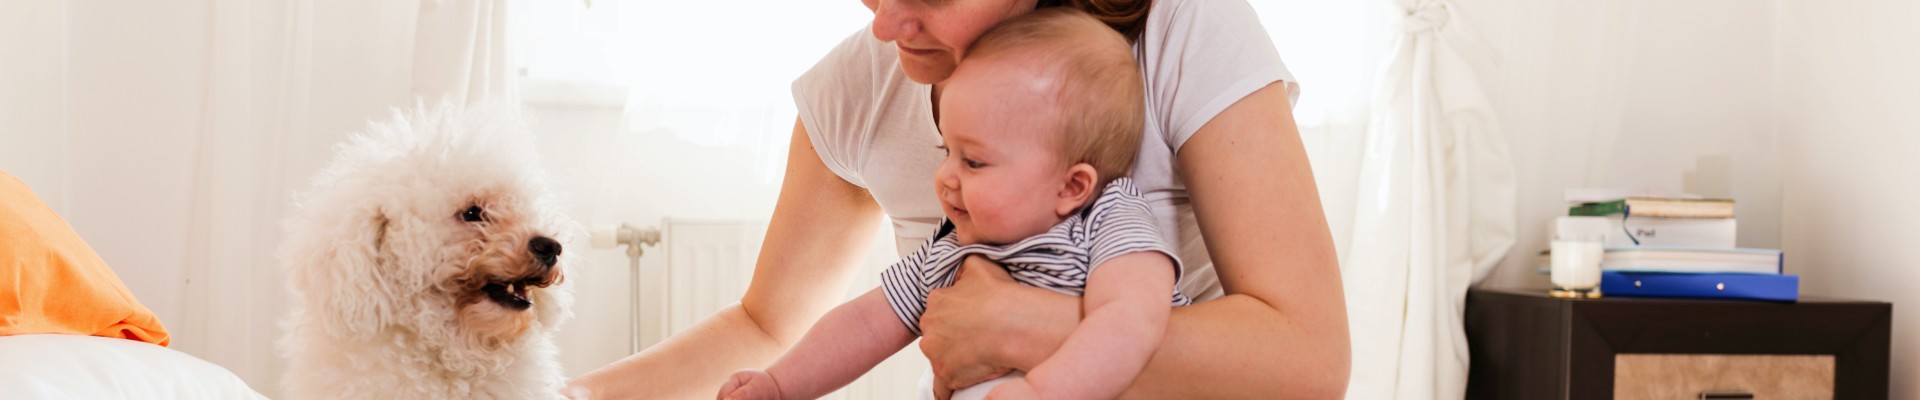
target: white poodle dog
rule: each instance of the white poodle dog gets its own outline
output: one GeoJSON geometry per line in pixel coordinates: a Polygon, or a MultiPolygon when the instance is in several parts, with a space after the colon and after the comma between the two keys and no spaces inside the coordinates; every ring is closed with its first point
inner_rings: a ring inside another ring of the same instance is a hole
{"type": "Polygon", "coordinates": [[[280,348],[291,363],[282,383],[287,399],[517,399],[558,398],[563,380],[552,335],[570,315],[571,293],[564,277],[574,257],[562,253],[562,244],[580,228],[561,213],[537,164],[531,133],[515,108],[497,104],[468,107],[444,104],[407,113],[395,111],[393,121],[381,122],[336,148],[337,155],[297,200],[279,256],[291,277],[293,307],[280,348]]]}

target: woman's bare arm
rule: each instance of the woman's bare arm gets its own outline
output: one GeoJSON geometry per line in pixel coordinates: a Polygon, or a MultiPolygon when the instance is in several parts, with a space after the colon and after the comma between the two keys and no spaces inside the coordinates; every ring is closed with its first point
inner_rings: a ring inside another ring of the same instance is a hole
{"type": "Polygon", "coordinates": [[[1338,398],[1343,395],[1349,374],[1350,348],[1344,298],[1337,258],[1305,149],[1293,120],[1284,83],[1276,82],[1247,96],[1215,117],[1183,145],[1178,158],[1199,225],[1227,296],[1187,310],[1169,332],[1180,344],[1156,355],[1163,363],[1149,366],[1148,378],[1135,382],[1139,393],[1192,393],[1200,388],[1239,385],[1252,391],[1237,394],[1269,398],[1338,398]]]}
{"type": "Polygon", "coordinates": [[[692,327],[650,348],[587,374],[570,383],[568,394],[578,393],[582,388],[593,399],[710,397],[730,374],[739,369],[764,367],[798,340],[819,317],[839,303],[873,240],[883,213],[867,192],[837,176],[820,161],[803,126],[796,119],[783,185],[746,294],[739,305],[729,306],[692,327]]]}
{"type": "MultiPolygon", "coordinates": [[[[1199,224],[1227,296],[1173,311],[1161,346],[1123,398],[1337,398],[1343,395],[1349,371],[1350,355],[1344,299],[1336,256],[1306,155],[1293,121],[1284,84],[1276,82],[1247,96],[1219,114],[1183,145],[1178,158],[1199,224]]],[[[976,268],[971,261],[956,285],[930,295],[922,344],[943,384],[961,388],[1009,368],[1029,370],[1057,350],[1079,318],[1076,299],[1000,280],[994,268],[976,268]],[[1018,304],[1022,306],[1001,310],[992,304],[1018,304]]]]}

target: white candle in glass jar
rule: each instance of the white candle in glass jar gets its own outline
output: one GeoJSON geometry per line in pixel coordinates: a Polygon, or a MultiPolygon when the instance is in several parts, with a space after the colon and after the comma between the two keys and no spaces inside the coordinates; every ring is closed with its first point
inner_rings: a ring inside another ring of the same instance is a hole
{"type": "Polygon", "coordinates": [[[1602,241],[1574,240],[1553,240],[1551,244],[1551,258],[1550,279],[1554,286],[1562,289],[1583,290],[1597,287],[1601,281],[1600,266],[1604,251],[1602,241]]]}

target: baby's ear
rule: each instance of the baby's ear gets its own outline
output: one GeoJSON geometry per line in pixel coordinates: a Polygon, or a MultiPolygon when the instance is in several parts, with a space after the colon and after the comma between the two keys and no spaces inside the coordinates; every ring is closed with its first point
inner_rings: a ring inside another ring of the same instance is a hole
{"type": "Polygon", "coordinates": [[[1056,210],[1056,215],[1063,218],[1073,213],[1086,203],[1099,188],[1095,187],[1099,181],[1098,172],[1094,167],[1087,163],[1082,162],[1070,166],[1058,195],[1056,210]]]}

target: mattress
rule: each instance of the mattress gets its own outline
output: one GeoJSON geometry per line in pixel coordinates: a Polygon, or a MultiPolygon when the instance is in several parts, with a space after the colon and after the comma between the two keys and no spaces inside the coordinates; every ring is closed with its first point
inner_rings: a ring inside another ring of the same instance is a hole
{"type": "Polygon", "coordinates": [[[182,352],[153,344],[131,340],[91,336],[38,334],[28,335],[0,336],[0,398],[11,399],[265,399],[230,371],[182,352]]]}

